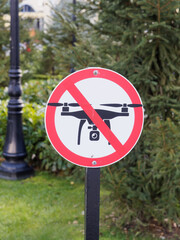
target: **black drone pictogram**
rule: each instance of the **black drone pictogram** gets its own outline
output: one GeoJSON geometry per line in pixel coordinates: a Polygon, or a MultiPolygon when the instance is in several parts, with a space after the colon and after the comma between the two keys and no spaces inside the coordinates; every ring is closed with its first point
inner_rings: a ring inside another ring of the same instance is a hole
{"type": "MultiPolygon", "coordinates": [[[[78,132],[78,137],[77,144],[80,145],[81,135],[82,128],[86,121],[88,121],[89,127],[88,125],[88,129],[92,129],[89,136],[90,141],[98,141],[100,138],[100,133],[96,126],[95,125],[89,117],[84,111],[85,110],[74,111],[70,112],[69,109],[71,107],[79,107],[81,106],[77,103],[48,103],[48,106],[57,107],[62,107],[61,117],[62,116],[71,116],[81,120],[80,121],[78,132]]],[[[110,120],[117,117],[127,117],[129,116],[128,107],[132,108],[141,107],[144,105],[140,104],[129,104],[123,103],[125,104],[113,103],[109,103],[105,104],[100,104],[101,106],[112,107],[117,108],[115,107],[121,108],[121,112],[99,109],[94,109],[99,115],[110,129],[111,129],[110,120]]]]}

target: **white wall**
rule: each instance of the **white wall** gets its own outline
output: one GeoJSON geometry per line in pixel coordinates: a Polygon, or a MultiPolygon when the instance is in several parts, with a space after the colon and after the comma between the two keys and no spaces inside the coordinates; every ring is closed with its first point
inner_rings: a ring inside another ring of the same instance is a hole
{"type": "Polygon", "coordinates": [[[51,14],[51,4],[55,5],[62,1],[63,0],[23,0],[21,4],[20,2],[20,7],[27,4],[28,5],[32,7],[35,11],[37,13],[41,13],[43,14],[44,28],[45,30],[47,25],[50,20],[49,21],[49,17],[51,14]]]}

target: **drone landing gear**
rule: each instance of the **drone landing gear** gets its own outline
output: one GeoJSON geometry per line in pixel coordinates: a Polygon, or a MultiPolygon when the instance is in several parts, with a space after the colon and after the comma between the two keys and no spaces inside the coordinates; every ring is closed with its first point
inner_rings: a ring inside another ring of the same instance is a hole
{"type": "Polygon", "coordinates": [[[86,121],[87,120],[82,119],[80,122],[79,126],[78,135],[78,140],[77,144],[80,145],[80,141],[82,128],[84,124],[86,121]]]}
{"type": "MultiPolygon", "coordinates": [[[[111,129],[110,120],[104,120],[104,121],[109,128],[111,129]]],[[[110,145],[110,142],[108,142],[108,145],[110,145]]]]}

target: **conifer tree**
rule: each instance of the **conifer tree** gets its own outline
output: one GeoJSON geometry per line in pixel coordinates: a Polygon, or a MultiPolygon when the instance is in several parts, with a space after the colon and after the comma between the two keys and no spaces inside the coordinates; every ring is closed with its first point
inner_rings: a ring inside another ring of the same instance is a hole
{"type": "Polygon", "coordinates": [[[143,100],[145,111],[145,124],[143,134],[136,148],[120,163],[108,169],[111,174],[110,183],[114,185],[114,195],[121,210],[121,216],[119,219],[124,223],[132,223],[135,219],[145,223],[151,219],[156,219],[160,223],[165,224],[164,218],[170,222],[174,220],[178,221],[180,214],[177,204],[180,199],[180,191],[177,185],[172,182],[180,182],[179,169],[180,160],[179,155],[180,148],[178,143],[180,138],[178,114],[180,95],[179,96],[180,78],[180,33],[179,29],[180,25],[179,6],[178,1],[160,0],[149,1],[147,0],[133,0],[129,1],[117,0],[114,1],[103,0],[99,1],[89,1],[89,5],[83,6],[87,13],[97,10],[99,19],[93,27],[96,31],[98,41],[96,41],[97,46],[100,50],[103,66],[110,68],[122,74],[130,80],[138,90],[143,100]],[[172,146],[169,142],[173,142],[172,146]]]}
{"type": "MultiPolygon", "coordinates": [[[[65,5],[65,2],[62,9],[62,3],[56,6],[52,6],[52,18],[51,16],[49,27],[47,31],[43,34],[42,39],[44,46],[43,56],[44,56],[42,64],[46,67],[44,68],[45,72],[49,72],[51,74],[56,75],[60,74],[64,76],[68,74],[70,71],[70,67],[72,60],[73,56],[72,55],[72,43],[73,35],[75,35],[76,27],[76,26],[72,20],[72,16],[73,12],[71,5],[65,5]]],[[[43,72],[43,67],[42,70],[43,72]]]]}
{"type": "Polygon", "coordinates": [[[131,0],[127,1],[121,0],[109,1],[111,0],[91,1],[89,0],[85,7],[87,12],[92,12],[95,8],[98,12],[99,20],[94,27],[97,31],[97,37],[101,42],[98,41],[99,48],[104,49],[102,58],[106,57],[106,63],[105,65],[123,74],[138,88],[147,108],[147,113],[149,118],[158,114],[165,120],[167,116],[171,116],[170,108],[179,108],[179,93],[178,95],[180,81],[179,77],[180,71],[179,67],[180,63],[180,33],[179,29],[180,25],[179,9],[179,5],[178,1],[160,0],[146,1],[148,0],[131,0]]]}
{"type": "Polygon", "coordinates": [[[172,182],[180,182],[179,169],[180,160],[179,155],[180,148],[178,143],[180,138],[178,114],[180,95],[179,96],[180,78],[180,30],[180,24],[179,5],[178,1],[160,0],[133,0],[129,1],[119,0],[112,1],[104,0],[100,1],[89,1],[89,6],[86,4],[85,8],[88,13],[97,8],[99,15],[99,19],[97,23],[94,27],[101,42],[101,46],[98,42],[99,48],[104,49],[102,57],[104,58],[102,63],[106,62],[105,66],[115,70],[125,76],[133,83],[138,90],[143,100],[145,111],[145,124],[142,136],[136,148],[121,162],[115,166],[108,168],[111,173],[110,183],[116,183],[113,191],[117,204],[119,198],[119,205],[124,216],[120,218],[124,223],[129,223],[136,219],[146,223],[150,219],[156,219],[163,224],[165,224],[164,219],[167,218],[169,222],[173,220],[179,221],[180,213],[177,204],[180,199],[180,191],[177,185],[172,182]],[[111,56],[111,61],[108,63],[109,56],[111,56]],[[169,142],[173,142],[172,146],[169,142]]]}
{"type": "Polygon", "coordinates": [[[180,86],[180,25],[179,2],[174,0],[88,0],[84,3],[79,3],[77,7],[77,20],[76,24],[72,23],[69,17],[63,19],[62,12],[58,13],[54,19],[53,35],[51,44],[54,44],[56,59],[59,60],[57,70],[63,68],[63,62],[68,65],[72,57],[76,70],[86,67],[96,66],[101,67],[105,67],[116,71],[128,78],[135,86],[142,98],[145,110],[145,121],[143,133],[135,149],[124,159],[120,162],[112,166],[105,169],[107,179],[110,184],[112,192],[119,210],[117,213],[117,225],[129,226],[133,223],[148,224],[152,219],[158,223],[165,225],[174,221],[178,222],[180,217],[179,200],[180,202],[180,191],[179,187],[180,177],[180,154],[179,142],[180,138],[178,113],[180,96],[179,94],[180,86]],[[72,33],[76,34],[76,42],[75,47],[72,46],[70,37],[72,33]],[[55,22],[59,27],[55,28],[55,22]]]}
{"type": "Polygon", "coordinates": [[[106,67],[116,71],[127,77],[139,90],[141,96],[146,107],[146,113],[149,119],[157,115],[165,119],[168,117],[174,118],[170,110],[172,107],[177,109],[179,105],[175,99],[179,100],[179,50],[179,39],[180,35],[179,30],[179,10],[177,1],[159,0],[150,1],[144,0],[117,0],[113,1],[107,0],[95,0],[97,1],[87,0],[84,5],[83,2],[77,3],[76,19],[76,23],[72,21],[72,13],[73,15],[72,5],[67,6],[63,11],[56,8],[53,20],[53,24],[49,30],[48,36],[51,36],[49,43],[52,43],[55,54],[55,59],[57,70],[63,71],[63,69],[68,69],[68,65],[72,61],[78,70],[85,67],[96,66],[106,67]],[[72,34],[76,35],[76,47],[72,46],[72,34]]]}

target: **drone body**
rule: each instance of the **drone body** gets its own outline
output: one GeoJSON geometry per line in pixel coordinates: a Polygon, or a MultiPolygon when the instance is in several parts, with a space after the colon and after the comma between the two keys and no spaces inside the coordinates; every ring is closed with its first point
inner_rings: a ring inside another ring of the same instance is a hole
{"type": "MultiPolygon", "coordinates": [[[[88,122],[90,126],[89,125],[88,129],[93,129],[91,130],[89,140],[92,141],[98,141],[100,138],[100,133],[99,131],[93,122],[93,119],[88,116],[85,112],[84,110],[73,111],[71,112],[69,111],[69,107],[80,107],[78,103],[48,103],[49,106],[56,107],[62,107],[61,117],[62,116],[67,116],[74,117],[80,120],[78,131],[78,136],[77,145],[80,145],[80,143],[82,128],[86,121],[88,122]]],[[[120,117],[127,117],[129,116],[128,107],[142,107],[142,105],[140,104],[120,104],[115,103],[111,104],[100,104],[101,106],[114,107],[122,107],[120,112],[107,110],[105,109],[94,109],[94,110],[101,118],[106,124],[110,129],[111,127],[110,122],[113,118],[120,117]]]]}

